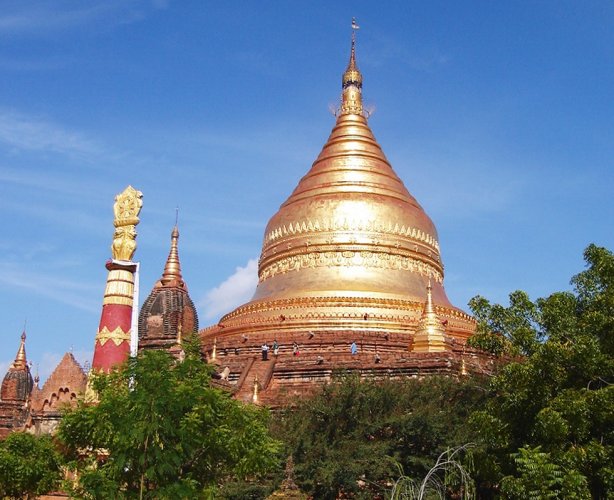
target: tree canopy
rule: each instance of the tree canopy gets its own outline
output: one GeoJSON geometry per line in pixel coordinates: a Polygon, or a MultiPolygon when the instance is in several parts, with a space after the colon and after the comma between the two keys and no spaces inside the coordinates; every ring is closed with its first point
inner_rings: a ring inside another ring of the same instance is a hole
{"type": "Polygon", "coordinates": [[[442,452],[468,440],[466,421],[471,411],[482,404],[485,394],[481,380],[466,377],[461,380],[435,376],[422,379],[362,380],[358,377],[340,374],[332,383],[324,387],[312,398],[303,399],[285,412],[274,426],[274,431],[287,445],[295,460],[296,479],[303,490],[320,499],[335,499],[342,493],[350,498],[384,498],[402,470],[405,475],[413,477],[424,477],[442,452]]]}
{"type": "Polygon", "coordinates": [[[591,244],[584,253],[587,269],[572,278],[573,292],[559,292],[532,302],[524,292],[511,293],[509,306],[493,305],[481,296],[472,299],[471,306],[479,322],[478,333],[470,342],[494,353],[521,356],[508,364],[491,381],[489,398],[485,409],[474,413],[471,419],[480,448],[476,453],[477,477],[484,484],[499,484],[507,498],[604,498],[614,489],[614,389],[612,385],[614,373],[613,343],[614,335],[614,255],[606,249],[591,244]]]}
{"type": "Polygon", "coordinates": [[[22,499],[33,498],[46,493],[59,486],[62,477],[61,470],[61,458],[50,436],[37,437],[24,432],[14,432],[4,440],[0,442],[0,498],[9,498],[22,499]]]}
{"type": "Polygon", "coordinates": [[[276,464],[278,445],[268,434],[268,413],[263,409],[235,401],[226,393],[211,386],[210,369],[201,359],[198,346],[192,346],[183,362],[178,362],[165,351],[147,351],[130,360],[117,371],[96,377],[93,385],[98,394],[98,405],[81,402],[75,410],[66,412],[62,420],[58,434],[66,449],[72,466],[78,473],[78,482],[73,488],[73,493],[85,498],[198,498],[213,491],[217,482],[224,477],[240,477],[265,471],[276,464]]]}

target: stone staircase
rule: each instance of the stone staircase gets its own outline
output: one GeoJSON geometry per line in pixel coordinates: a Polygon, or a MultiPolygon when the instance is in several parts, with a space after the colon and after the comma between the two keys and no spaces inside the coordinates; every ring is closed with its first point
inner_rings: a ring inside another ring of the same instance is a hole
{"type": "Polygon", "coordinates": [[[267,386],[271,378],[275,364],[275,358],[270,355],[268,360],[264,361],[259,358],[255,358],[252,364],[246,369],[248,370],[244,377],[240,377],[243,379],[235,397],[240,400],[246,402],[253,402],[253,396],[254,382],[258,379],[259,388],[259,392],[263,391],[267,386]]]}

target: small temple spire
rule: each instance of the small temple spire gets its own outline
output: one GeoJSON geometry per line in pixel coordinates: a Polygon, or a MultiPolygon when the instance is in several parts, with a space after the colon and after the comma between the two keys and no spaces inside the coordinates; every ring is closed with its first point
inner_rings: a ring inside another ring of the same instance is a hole
{"type": "Polygon", "coordinates": [[[431,279],[429,275],[429,277],[427,287],[427,299],[425,305],[424,313],[423,316],[436,317],[436,312],[435,314],[432,298],[432,288],[431,279]]]}
{"type": "Polygon", "coordinates": [[[12,367],[22,369],[27,366],[27,361],[25,347],[26,335],[25,328],[21,335],[21,340],[15,360],[12,367]]]}
{"type": "Polygon", "coordinates": [[[19,401],[24,402],[28,400],[32,391],[33,385],[33,380],[30,371],[30,367],[27,361],[25,348],[26,334],[25,329],[21,335],[21,341],[14,361],[10,366],[2,381],[0,388],[0,401],[19,401]]]}
{"type": "Polygon", "coordinates": [[[436,352],[449,350],[449,346],[446,339],[445,327],[435,310],[432,297],[432,286],[430,277],[429,276],[427,287],[427,295],[422,315],[419,321],[414,339],[413,348],[414,352],[436,352]]]}
{"type": "Polygon", "coordinates": [[[171,247],[160,282],[162,286],[173,286],[185,288],[185,284],[182,277],[181,268],[178,252],[178,245],[179,233],[177,225],[175,225],[171,234],[171,247]]]}
{"type": "Polygon", "coordinates": [[[355,48],[356,42],[356,32],[359,28],[354,17],[352,19],[352,33],[350,59],[342,78],[342,101],[340,111],[341,114],[357,114],[361,115],[363,113],[362,94],[362,75],[357,66],[356,61],[356,52],[355,48]]]}

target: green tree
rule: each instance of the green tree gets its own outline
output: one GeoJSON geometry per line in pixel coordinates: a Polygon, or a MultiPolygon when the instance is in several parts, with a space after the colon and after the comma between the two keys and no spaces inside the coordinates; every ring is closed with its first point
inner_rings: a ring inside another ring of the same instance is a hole
{"type": "Polygon", "coordinates": [[[198,346],[194,345],[189,348],[184,362],[177,362],[165,351],[147,351],[130,360],[116,372],[95,378],[94,387],[100,397],[97,405],[80,403],[76,409],[65,414],[59,429],[59,437],[66,446],[79,480],[72,492],[85,498],[198,498],[213,491],[217,482],[226,477],[242,477],[263,472],[275,465],[278,443],[268,435],[268,413],[263,409],[235,401],[226,393],[211,386],[210,368],[201,360],[198,346]]]}
{"type": "Polygon", "coordinates": [[[294,458],[297,482],[304,491],[319,499],[335,499],[341,494],[355,498],[383,498],[397,478],[399,465],[407,477],[424,478],[440,454],[448,449],[471,441],[466,423],[469,414],[483,403],[485,393],[481,380],[470,378],[459,380],[443,377],[430,377],[420,380],[362,380],[358,377],[340,375],[311,398],[303,399],[286,411],[278,421],[274,432],[285,441],[294,458]]]}
{"type": "Polygon", "coordinates": [[[13,432],[4,441],[0,441],[0,498],[7,498],[23,499],[32,498],[49,492],[59,485],[61,478],[61,458],[50,436],[37,437],[23,432],[13,432]]]}
{"type": "Polygon", "coordinates": [[[611,384],[614,378],[612,339],[614,335],[614,255],[606,249],[590,244],[584,255],[588,268],[572,278],[573,292],[558,292],[532,303],[523,291],[510,294],[510,306],[492,305],[485,299],[477,297],[470,302],[479,322],[478,335],[469,342],[481,347],[495,346],[490,352],[514,357],[490,383],[490,397],[485,409],[474,413],[471,418],[481,445],[474,453],[478,478],[494,492],[501,483],[508,497],[519,498],[605,498],[614,486],[614,389],[611,384]],[[541,489],[546,488],[549,494],[535,493],[538,482],[541,489]]]}
{"type": "Polygon", "coordinates": [[[564,470],[560,465],[553,463],[549,454],[540,451],[540,447],[532,448],[524,447],[512,455],[517,468],[518,474],[504,477],[501,483],[501,490],[506,498],[522,500],[534,499],[536,500],[562,498],[567,500],[590,498],[586,478],[576,470],[564,470]]]}

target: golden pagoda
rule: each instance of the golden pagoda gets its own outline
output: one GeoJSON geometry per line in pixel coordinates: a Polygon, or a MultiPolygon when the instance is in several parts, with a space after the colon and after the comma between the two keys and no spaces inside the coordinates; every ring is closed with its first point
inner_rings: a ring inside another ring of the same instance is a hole
{"type": "Polygon", "coordinates": [[[375,374],[385,370],[403,375],[420,372],[419,366],[426,359],[443,359],[440,364],[451,367],[451,360],[475,330],[475,320],[449,302],[443,286],[444,272],[437,233],[434,224],[394,171],[370,129],[362,100],[362,75],[357,65],[355,34],[353,30],[349,63],[342,77],[341,102],[331,134],[314,163],[266,227],[258,271],[259,281],[252,300],[222,317],[218,324],[201,331],[205,350],[211,350],[216,338],[216,363],[229,368],[239,397],[247,400],[255,379],[260,381],[259,401],[273,404],[281,398],[304,390],[304,386],[327,379],[335,368],[354,369],[375,374]],[[414,347],[428,295],[429,320],[439,321],[437,341],[422,341],[414,347]],[[278,354],[267,361],[258,358],[261,345],[278,343],[278,354]],[[356,343],[356,352],[351,352],[351,345],[356,343]]]}

